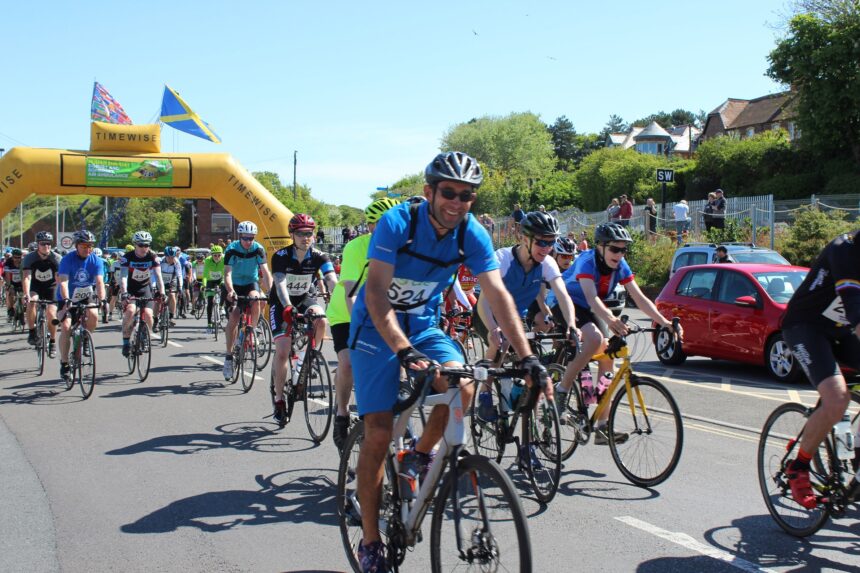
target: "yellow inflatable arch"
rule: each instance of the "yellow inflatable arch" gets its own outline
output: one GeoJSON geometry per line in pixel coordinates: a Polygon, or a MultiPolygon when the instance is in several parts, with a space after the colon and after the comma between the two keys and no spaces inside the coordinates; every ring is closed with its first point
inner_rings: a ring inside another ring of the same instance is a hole
{"type": "Polygon", "coordinates": [[[288,225],[292,213],[227,153],[197,153],[191,154],[159,153],[160,129],[158,125],[120,125],[92,123],[91,151],[15,147],[0,158],[0,219],[32,194],[53,195],[85,195],[123,197],[147,197],[166,196],[194,199],[215,199],[237,219],[254,221],[258,228],[258,238],[269,254],[289,244],[288,225]]]}

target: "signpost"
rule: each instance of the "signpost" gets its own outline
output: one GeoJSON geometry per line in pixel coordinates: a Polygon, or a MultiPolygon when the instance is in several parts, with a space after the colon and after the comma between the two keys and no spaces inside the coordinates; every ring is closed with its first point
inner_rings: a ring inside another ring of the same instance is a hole
{"type": "Polygon", "coordinates": [[[57,244],[63,249],[68,251],[72,248],[73,244],[73,233],[69,232],[58,232],[57,244]]]}
{"type": "Polygon", "coordinates": [[[667,183],[674,183],[674,170],[670,169],[656,169],[656,178],[657,182],[662,184],[661,205],[661,215],[664,221],[663,226],[665,228],[667,220],[666,213],[666,189],[667,183]]]}

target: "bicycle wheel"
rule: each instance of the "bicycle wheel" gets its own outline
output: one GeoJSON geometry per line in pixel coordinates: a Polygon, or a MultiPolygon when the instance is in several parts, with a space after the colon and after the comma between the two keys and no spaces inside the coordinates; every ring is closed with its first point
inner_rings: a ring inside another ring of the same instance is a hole
{"type": "Polygon", "coordinates": [[[131,350],[136,356],[136,365],[139,378],[141,382],[146,380],[150,371],[151,361],[151,338],[149,328],[145,322],[138,325],[137,342],[136,347],[131,350]]]}
{"type": "Polygon", "coordinates": [[[130,346],[127,358],[128,368],[128,374],[130,375],[134,373],[137,361],[137,351],[136,353],[137,346],[138,332],[139,326],[134,326],[131,333],[130,340],[130,346]]]}
{"type": "Polygon", "coordinates": [[[473,455],[458,459],[456,471],[449,471],[435,499],[431,527],[431,570],[435,572],[448,571],[532,571],[531,545],[526,517],[510,479],[495,463],[482,456],[473,455]]]}
{"type": "Polygon", "coordinates": [[[252,388],[257,370],[256,357],[256,339],[254,330],[248,328],[245,332],[244,339],[240,349],[239,360],[236,364],[240,371],[240,375],[242,383],[243,392],[246,393],[252,388]]]}
{"type": "Polygon", "coordinates": [[[476,361],[484,359],[486,354],[486,346],[482,338],[474,331],[470,330],[467,340],[468,342],[466,346],[469,347],[471,344],[471,351],[476,361]]]}
{"type": "Polygon", "coordinates": [[[469,428],[475,453],[482,455],[500,462],[504,454],[507,433],[508,413],[501,414],[503,400],[500,396],[500,383],[495,380],[490,383],[489,390],[493,406],[491,419],[485,419],[479,415],[479,396],[485,386],[479,383],[472,397],[472,405],[470,412],[469,428]]]}
{"type": "Polygon", "coordinates": [[[166,347],[169,339],[169,326],[170,328],[169,312],[166,303],[159,315],[158,325],[160,338],[160,343],[162,347],[166,347]]]}
{"type": "Polygon", "coordinates": [[[633,484],[644,487],[650,487],[663,482],[672,474],[680,458],[683,444],[683,427],[680,413],[675,401],[667,389],[659,381],[631,373],[630,381],[632,400],[628,396],[626,389],[622,386],[613,398],[608,421],[609,447],[614,461],[621,472],[633,484]],[[626,439],[620,439],[626,433],[626,439]]]}
{"type": "Polygon", "coordinates": [[[38,376],[41,376],[44,372],[44,368],[46,359],[48,342],[46,321],[45,321],[44,316],[40,315],[37,325],[37,337],[38,343],[36,347],[38,376]]]}
{"type": "Polygon", "coordinates": [[[222,324],[220,318],[220,309],[217,304],[213,303],[213,310],[212,308],[213,318],[212,323],[213,333],[215,341],[218,341],[219,332],[222,328],[222,324]]]}
{"type": "Polygon", "coordinates": [[[80,336],[80,342],[77,367],[78,371],[78,380],[83,398],[87,399],[91,396],[95,384],[96,372],[95,349],[91,335],[87,330],[83,329],[80,336]]]}
{"type": "Polygon", "coordinates": [[[195,319],[200,320],[204,314],[206,309],[205,299],[203,296],[202,292],[198,294],[198,296],[194,308],[194,312],[193,312],[195,319]]]}
{"type": "Polygon", "coordinates": [[[237,332],[237,336],[232,350],[233,364],[233,371],[230,384],[234,384],[238,381],[242,364],[242,357],[243,359],[242,349],[244,337],[244,332],[241,332],[241,326],[239,326],[240,332],[237,332]]]}
{"type": "Polygon", "coordinates": [[[78,375],[78,368],[77,364],[78,348],[80,342],[75,339],[73,333],[70,333],[70,350],[68,354],[70,371],[68,378],[64,380],[65,384],[65,388],[67,391],[72,389],[77,381],[78,375]]]}
{"type": "Polygon", "coordinates": [[[544,503],[549,503],[557,493],[560,482],[562,463],[559,418],[555,403],[541,395],[535,409],[529,415],[529,429],[528,444],[533,453],[529,455],[531,465],[528,477],[538,500],[544,503]]]}
{"type": "Polygon", "coordinates": [[[272,342],[272,334],[271,327],[268,321],[261,316],[255,329],[256,351],[256,362],[258,370],[263,370],[268,364],[271,356],[272,342]]]}
{"type": "Polygon", "coordinates": [[[304,400],[306,425],[312,438],[317,444],[325,439],[331,424],[333,408],[333,393],[330,373],[326,359],[319,350],[310,350],[308,355],[306,354],[300,377],[304,382],[304,400]]]}
{"type": "MultiPolygon", "coordinates": [[[[760,437],[758,451],[758,476],[760,488],[769,512],[780,527],[789,534],[799,537],[804,537],[814,534],[827,522],[829,515],[826,505],[821,505],[813,509],[807,509],[793,500],[786,472],[787,464],[796,457],[799,446],[799,438],[811,410],[798,403],[785,403],[775,409],[765,423],[760,437]]],[[[814,490],[820,491],[827,478],[830,459],[825,444],[829,442],[829,438],[823,441],[811,465],[810,478],[814,490]]]]}
{"type": "MultiPolygon", "coordinates": [[[[561,415],[559,419],[560,429],[560,448],[562,461],[569,459],[575,451],[578,445],[586,443],[590,434],[588,430],[588,412],[582,403],[578,380],[575,380],[565,399],[565,403],[558,406],[561,415]]],[[[557,385],[563,378],[565,370],[560,364],[550,364],[547,369],[553,384],[557,385]]]]}

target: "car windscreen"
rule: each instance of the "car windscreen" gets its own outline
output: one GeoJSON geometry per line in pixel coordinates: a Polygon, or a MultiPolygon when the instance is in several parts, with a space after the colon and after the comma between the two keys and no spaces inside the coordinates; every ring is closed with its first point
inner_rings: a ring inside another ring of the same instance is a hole
{"type": "Polygon", "coordinates": [[[730,253],[730,257],[737,263],[752,263],[767,264],[790,265],[790,264],[787,260],[777,253],[772,251],[740,251],[730,253]]]}
{"type": "Polygon", "coordinates": [[[774,302],[786,304],[807,275],[807,271],[796,271],[774,271],[753,273],[754,277],[774,302]]]}

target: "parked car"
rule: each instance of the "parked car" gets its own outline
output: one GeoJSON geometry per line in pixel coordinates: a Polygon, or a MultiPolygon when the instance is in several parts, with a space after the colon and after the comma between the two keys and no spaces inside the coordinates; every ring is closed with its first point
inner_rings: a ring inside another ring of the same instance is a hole
{"type": "MultiPolygon", "coordinates": [[[[663,316],[679,316],[684,332],[684,341],[680,348],[672,347],[657,355],[663,364],[676,365],[683,363],[688,356],[701,356],[764,365],[772,377],[784,382],[795,382],[803,375],[782,338],[781,323],[787,303],[808,272],[809,268],[786,265],[754,264],[712,264],[683,267],[672,276],[655,301],[663,316]]],[[[657,336],[668,336],[663,332],[657,336]]]]}
{"type": "MultiPolygon", "coordinates": [[[[749,243],[722,243],[726,248],[729,258],[734,263],[752,263],[790,265],[790,263],[777,252],[763,247],[758,247],[749,243]]],[[[693,265],[707,264],[716,262],[716,248],[721,245],[714,243],[687,243],[675,251],[672,261],[670,275],[672,275],[681,268],[693,265]]]]}

